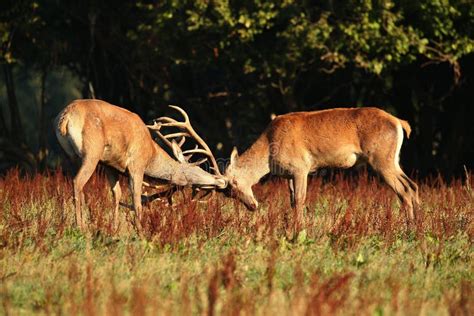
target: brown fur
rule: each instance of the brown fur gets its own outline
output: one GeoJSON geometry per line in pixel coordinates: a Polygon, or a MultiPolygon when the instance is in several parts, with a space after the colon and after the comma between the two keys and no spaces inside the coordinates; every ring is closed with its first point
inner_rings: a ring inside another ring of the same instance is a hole
{"type": "Polygon", "coordinates": [[[398,165],[397,146],[401,145],[403,134],[399,135],[399,123],[409,136],[411,129],[409,124],[377,108],[338,108],[328,110],[308,112],[298,112],[277,116],[249,149],[240,156],[234,151],[231,156],[231,162],[225,174],[235,195],[251,209],[255,209],[258,204],[253,195],[251,187],[264,175],[270,173],[289,178],[290,197],[291,203],[300,219],[306,196],[308,174],[322,167],[350,168],[359,162],[367,162],[382,175],[389,185],[397,194],[408,211],[410,218],[414,219],[413,207],[418,203],[417,185],[406,176],[398,165]]]}
{"type": "Polygon", "coordinates": [[[106,168],[107,177],[111,186],[114,198],[115,209],[114,216],[114,225],[117,226],[119,200],[121,196],[121,191],[118,179],[118,171],[128,173],[130,179],[129,183],[136,215],[141,216],[141,191],[144,175],[165,180],[177,185],[187,185],[191,184],[224,186],[225,180],[217,178],[198,167],[174,160],[160,147],[153,140],[147,127],[138,115],[127,110],[99,100],[76,100],[66,107],[56,118],[56,134],[59,142],[68,155],[81,160],[81,166],[74,180],[74,195],[76,214],[76,222],[83,229],[85,225],[82,217],[81,204],[84,204],[83,189],[99,162],[111,168],[106,168]]]}
{"type": "Polygon", "coordinates": [[[67,115],[67,111],[61,112],[61,115],[58,116],[57,123],[58,129],[61,135],[66,136],[67,132],[67,121],[68,123],[67,115]]]}
{"type": "Polygon", "coordinates": [[[401,123],[402,127],[405,131],[407,136],[407,138],[409,138],[411,133],[411,128],[408,122],[404,120],[399,119],[400,123],[401,123]]]}

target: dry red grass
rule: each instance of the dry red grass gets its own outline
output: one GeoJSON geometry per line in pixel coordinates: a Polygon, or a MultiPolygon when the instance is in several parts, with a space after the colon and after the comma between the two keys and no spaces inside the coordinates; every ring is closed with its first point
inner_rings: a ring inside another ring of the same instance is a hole
{"type": "MultiPolygon", "coordinates": [[[[333,251],[345,253],[357,248],[360,241],[376,235],[383,241],[383,247],[389,248],[398,239],[421,240],[417,249],[423,256],[425,270],[435,266],[442,260],[446,241],[462,232],[472,241],[474,237],[473,221],[474,209],[474,179],[469,173],[465,179],[459,179],[446,183],[440,176],[420,182],[420,195],[422,202],[420,218],[415,228],[408,228],[406,215],[399,211],[398,203],[393,193],[377,179],[363,173],[356,178],[338,174],[329,179],[314,178],[310,181],[307,208],[303,228],[306,235],[294,243],[328,238],[333,251]],[[425,236],[435,239],[436,243],[426,244],[425,236]]],[[[193,201],[188,190],[175,193],[173,206],[169,206],[163,201],[156,201],[144,207],[143,225],[147,239],[160,247],[165,245],[172,251],[179,247],[185,254],[187,242],[198,243],[197,248],[211,239],[217,239],[224,234],[231,234],[262,245],[269,251],[265,261],[265,289],[255,293],[242,291],[244,281],[239,274],[240,265],[239,252],[235,248],[220,254],[220,262],[207,271],[206,306],[196,306],[194,302],[199,301],[198,294],[190,294],[189,288],[193,288],[190,279],[184,276],[181,281],[181,311],[187,313],[191,311],[213,315],[220,310],[230,314],[255,313],[260,307],[256,304],[260,297],[277,297],[282,286],[275,283],[282,239],[285,234],[285,213],[290,211],[287,183],[280,180],[273,180],[255,187],[256,195],[262,203],[261,209],[254,213],[247,211],[241,204],[218,194],[205,201],[193,201]]],[[[26,244],[42,253],[48,254],[65,234],[75,233],[71,179],[59,171],[22,177],[17,170],[12,170],[0,180],[0,249],[22,250],[26,244]]],[[[306,276],[299,258],[294,258],[295,265],[289,306],[308,315],[338,314],[348,303],[355,273],[346,271],[322,277],[317,271],[306,276]]],[[[86,200],[90,210],[90,235],[117,238],[135,236],[132,226],[127,220],[128,208],[122,208],[121,228],[114,232],[111,225],[112,203],[106,182],[102,174],[96,174],[86,186],[86,200]]],[[[110,291],[105,302],[107,313],[117,315],[126,308],[133,314],[142,314],[150,310],[147,306],[154,306],[152,310],[173,311],[167,306],[161,306],[158,300],[149,295],[147,286],[137,281],[131,288],[129,297],[117,291],[115,283],[111,277],[110,291]]],[[[69,305],[67,313],[99,314],[97,299],[100,283],[91,264],[85,267],[85,280],[81,279],[81,268],[72,259],[67,276],[71,284],[82,284],[84,296],[82,301],[73,295],[65,294],[69,305]]],[[[443,295],[450,312],[461,314],[472,309],[472,282],[464,279],[461,292],[446,291],[443,295]]],[[[410,310],[419,310],[421,305],[404,298],[407,288],[394,278],[387,281],[392,294],[390,308],[394,312],[410,305],[410,310]]],[[[125,253],[130,269],[135,268],[146,254],[137,252],[133,245],[128,245],[125,253]]],[[[372,297],[360,297],[356,306],[363,312],[373,303],[372,297]]],[[[47,294],[44,310],[53,311],[53,294],[47,294]]],[[[131,204],[125,183],[123,184],[125,204],[131,204]]],[[[5,298],[3,310],[10,310],[9,300],[5,298]]],[[[55,260],[65,260],[74,253],[70,252],[55,260]]],[[[15,276],[3,273],[2,280],[15,276]]]]}
{"type": "MultiPolygon", "coordinates": [[[[148,237],[163,244],[173,244],[193,235],[209,238],[217,236],[226,229],[258,239],[274,237],[283,234],[285,212],[289,212],[289,201],[286,183],[278,179],[255,187],[256,194],[263,203],[263,207],[255,213],[249,212],[237,201],[229,199],[218,193],[206,201],[194,201],[187,190],[175,193],[173,207],[162,201],[152,202],[144,208],[143,226],[148,237]]],[[[308,207],[303,227],[312,238],[329,234],[337,247],[349,247],[361,238],[378,234],[388,241],[393,240],[396,236],[407,232],[406,216],[399,211],[395,197],[391,191],[376,178],[369,178],[365,173],[355,178],[337,174],[331,180],[313,178],[310,182],[308,194],[308,207]]],[[[2,230],[1,243],[5,246],[17,246],[25,232],[35,230],[29,235],[40,248],[49,229],[58,234],[63,234],[65,229],[74,227],[72,205],[72,182],[60,170],[53,172],[31,176],[21,176],[18,170],[12,170],[0,180],[0,204],[3,208],[2,222],[8,229],[2,230]],[[24,212],[25,208],[31,208],[33,212],[24,212]]],[[[438,177],[421,183],[421,197],[423,205],[419,213],[420,217],[415,229],[417,235],[427,233],[446,238],[461,230],[473,237],[472,216],[473,186],[472,176],[468,182],[459,179],[447,184],[438,177]]],[[[111,220],[111,199],[105,179],[100,174],[92,177],[86,188],[86,199],[90,212],[90,231],[114,235],[120,233],[112,231],[111,220]]],[[[127,228],[128,233],[133,233],[127,220],[129,209],[123,207],[122,228],[127,228]]],[[[126,204],[132,205],[125,185],[123,185],[126,204]]]]}

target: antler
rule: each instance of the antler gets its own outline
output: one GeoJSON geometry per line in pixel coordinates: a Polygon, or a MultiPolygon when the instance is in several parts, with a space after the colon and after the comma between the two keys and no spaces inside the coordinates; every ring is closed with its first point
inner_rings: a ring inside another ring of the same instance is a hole
{"type": "Polygon", "coordinates": [[[185,121],[181,122],[169,117],[162,117],[155,119],[153,125],[147,125],[148,128],[154,131],[165,144],[171,148],[173,148],[172,142],[178,139],[177,144],[181,148],[185,142],[187,137],[190,137],[195,140],[197,144],[195,148],[186,150],[185,149],[182,153],[188,162],[194,154],[204,154],[206,157],[190,164],[196,165],[200,165],[209,160],[211,164],[211,168],[217,176],[222,176],[218,167],[217,162],[209,147],[206,143],[197,133],[191,125],[188,114],[178,106],[168,105],[182,114],[185,121]],[[180,129],[182,131],[164,135],[160,132],[161,127],[175,127],[180,129]],[[200,145],[203,148],[199,148],[200,145]]]}

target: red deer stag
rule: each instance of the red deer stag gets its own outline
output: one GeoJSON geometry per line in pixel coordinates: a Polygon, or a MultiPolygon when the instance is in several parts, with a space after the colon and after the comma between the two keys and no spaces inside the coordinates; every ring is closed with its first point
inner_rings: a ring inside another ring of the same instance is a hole
{"type": "Polygon", "coordinates": [[[299,230],[306,196],[308,174],[322,167],[350,168],[358,162],[367,162],[382,176],[390,187],[395,191],[412,221],[415,219],[414,207],[419,204],[418,187],[401,169],[399,163],[399,155],[403,140],[403,129],[409,138],[411,129],[408,123],[376,108],[338,108],[319,111],[290,113],[276,117],[248,150],[239,156],[235,147],[231,155],[230,163],[225,173],[232,194],[240,200],[251,210],[255,210],[258,205],[251,188],[265,175],[271,173],[289,178],[290,200],[295,213],[295,228],[299,230]]]}
{"type": "MultiPolygon", "coordinates": [[[[227,183],[220,174],[214,175],[207,173],[196,164],[188,163],[183,154],[193,154],[194,152],[182,152],[180,147],[184,141],[185,137],[194,137],[199,145],[209,148],[194,131],[185,112],[181,109],[175,106],[185,117],[185,122],[178,122],[174,121],[176,126],[187,131],[164,136],[159,131],[161,125],[170,125],[170,118],[162,118],[157,120],[165,120],[166,124],[156,123],[151,126],[146,126],[139,116],[127,110],[99,100],[75,100],[56,116],[55,125],[56,134],[61,146],[72,159],[79,158],[81,165],[73,181],[76,222],[81,229],[85,229],[85,224],[82,213],[82,205],[85,204],[83,188],[89,179],[99,163],[107,166],[106,174],[112,190],[114,201],[114,227],[118,227],[118,209],[121,196],[121,189],[119,183],[119,172],[126,172],[129,177],[129,185],[132,195],[137,227],[139,230],[142,207],[141,193],[144,175],[168,181],[172,184],[180,186],[191,185],[204,188],[225,187],[227,183]],[[156,130],[163,139],[172,139],[177,136],[181,136],[180,145],[173,141],[167,141],[178,161],[173,159],[152,139],[149,129],[156,130]]],[[[215,161],[210,150],[194,150],[206,155],[215,161]]]]}

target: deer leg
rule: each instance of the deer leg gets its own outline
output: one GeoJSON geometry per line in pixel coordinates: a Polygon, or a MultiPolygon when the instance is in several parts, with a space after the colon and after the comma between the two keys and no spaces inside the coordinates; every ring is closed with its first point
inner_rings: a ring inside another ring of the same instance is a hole
{"type": "Polygon", "coordinates": [[[419,196],[419,192],[418,185],[412,180],[402,171],[401,176],[401,178],[405,180],[408,184],[412,191],[413,197],[413,203],[418,206],[420,203],[419,196]]]}
{"type": "Polygon", "coordinates": [[[291,208],[295,208],[296,207],[295,200],[295,193],[294,182],[293,178],[290,178],[288,181],[289,190],[290,194],[290,202],[291,208]]]}
{"type": "Polygon", "coordinates": [[[98,163],[98,159],[88,159],[88,157],[84,157],[82,164],[78,172],[73,181],[74,191],[74,196],[76,219],[76,223],[82,231],[86,228],[82,212],[82,204],[86,205],[83,191],[84,186],[88,181],[93,173],[98,163]]]}
{"type": "Polygon", "coordinates": [[[142,206],[141,199],[141,193],[143,181],[143,172],[137,172],[131,173],[129,172],[130,177],[129,180],[129,184],[132,195],[133,204],[135,212],[135,222],[138,231],[141,231],[142,206]]]}
{"type": "Polygon", "coordinates": [[[392,189],[396,193],[408,215],[408,219],[413,223],[415,219],[413,208],[413,201],[410,186],[405,184],[401,179],[401,175],[395,170],[382,170],[380,172],[386,182],[392,189]]]}
{"type": "Polygon", "coordinates": [[[402,183],[405,189],[405,192],[407,192],[409,196],[412,207],[411,208],[411,212],[410,217],[413,221],[417,219],[417,213],[419,209],[419,202],[418,187],[415,182],[410,179],[406,175],[402,170],[401,173],[397,175],[397,179],[402,183]]]}
{"type": "Polygon", "coordinates": [[[305,204],[307,188],[307,183],[308,175],[305,171],[294,176],[295,201],[295,207],[293,208],[294,216],[294,225],[295,231],[299,231],[303,222],[304,215],[303,214],[305,204]]]}
{"type": "Polygon", "coordinates": [[[105,168],[106,175],[112,191],[114,205],[113,220],[113,230],[114,230],[118,229],[119,223],[119,205],[122,194],[122,193],[119,181],[119,177],[118,172],[110,168],[105,168]]]}

